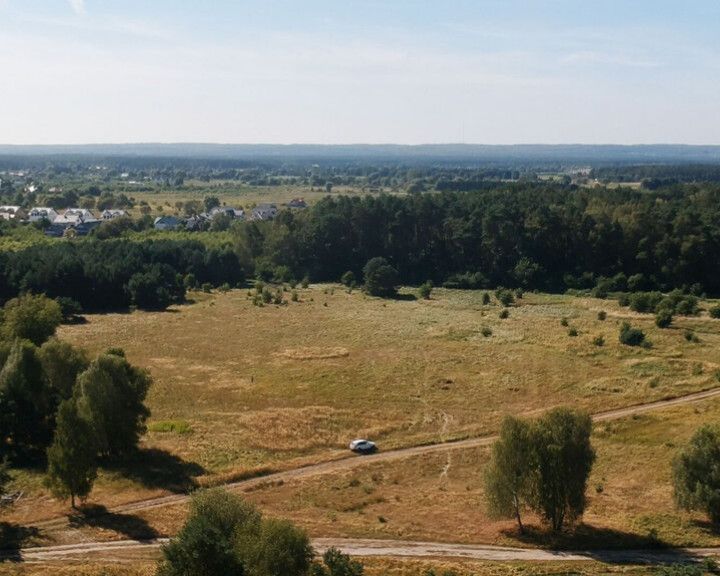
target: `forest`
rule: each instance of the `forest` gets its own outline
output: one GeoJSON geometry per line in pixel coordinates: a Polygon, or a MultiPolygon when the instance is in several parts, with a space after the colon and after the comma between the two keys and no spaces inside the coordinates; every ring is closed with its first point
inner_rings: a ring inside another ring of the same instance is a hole
{"type": "MultiPolygon", "coordinates": [[[[381,255],[397,270],[400,283],[417,285],[427,281],[453,288],[491,288],[499,286],[548,291],[604,287],[602,291],[682,290],[717,295],[720,289],[720,184],[674,184],[653,189],[622,187],[586,187],[564,183],[520,182],[478,187],[470,192],[434,191],[400,195],[378,194],[351,197],[331,193],[305,211],[282,210],[273,221],[235,221],[224,232],[166,233],[161,237],[110,222],[102,225],[87,238],[33,245],[14,251],[0,252],[0,300],[6,301],[24,292],[44,293],[53,298],[72,298],[85,310],[109,310],[135,305],[142,308],[163,308],[173,302],[182,302],[187,285],[236,286],[251,278],[280,282],[296,281],[307,276],[312,282],[337,281],[350,270],[359,278],[367,261],[381,255]]],[[[6,233],[16,224],[6,222],[0,230],[6,233]]]]}

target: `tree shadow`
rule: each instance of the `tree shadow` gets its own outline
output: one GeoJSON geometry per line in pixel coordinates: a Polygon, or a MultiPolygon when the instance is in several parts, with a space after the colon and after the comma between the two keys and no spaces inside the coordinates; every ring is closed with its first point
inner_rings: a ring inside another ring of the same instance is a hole
{"type": "Polygon", "coordinates": [[[34,527],[26,527],[8,523],[0,522],[0,564],[4,562],[22,562],[23,560],[20,551],[31,539],[39,539],[41,536],[39,529],[34,527]]]}
{"type": "Polygon", "coordinates": [[[606,528],[601,528],[582,523],[561,532],[554,532],[550,528],[533,525],[525,526],[525,534],[520,534],[517,528],[503,530],[504,535],[525,544],[547,549],[564,550],[654,550],[666,549],[670,546],[652,533],[646,535],[606,528]]]}
{"type": "Polygon", "coordinates": [[[585,556],[594,560],[610,564],[627,565],[687,564],[703,562],[705,558],[682,548],[673,548],[667,543],[660,539],[652,531],[646,535],[607,528],[601,528],[585,524],[579,524],[572,529],[557,533],[549,529],[532,525],[525,527],[525,534],[520,534],[517,528],[502,530],[504,535],[524,544],[541,548],[566,552],[575,555],[585,556]]]}
{"type": "Polygon", "coordinates": [[[397,293],[387,297],[386,299],[400,301],[415,301],[419,299],[415,294],[409,293],[397,293]]]}
{"type": "Polygon", "coordinates": [[[106,507],[101,505],[83,505],[78,511],[68,517],[68,523],[71,528],[92,527],[115,531],[129,539],[138,540],[145,540],[156,538],[159,534],[145,520],[132,515],[109,512],[106,507]]]}
{"type": "Polygon", "coordinates": [[[148,488],[159,488],[168,490],[175,493],[186,493],[198,487],[196,477],[206,473],[205,469],[200,465],[194,462],[186,462],[179,457],[163,450],[151,448],[149,449],[139,449],[121,460],[108,462],[102,466],[108,470],[114,471],[125,477],[138,482],[148,488]]]}

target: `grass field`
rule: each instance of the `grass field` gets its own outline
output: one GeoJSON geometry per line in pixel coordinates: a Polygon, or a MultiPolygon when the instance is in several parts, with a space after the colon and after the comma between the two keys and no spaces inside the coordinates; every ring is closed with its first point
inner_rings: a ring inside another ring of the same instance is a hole
{"type": "MultiPolygon", "coordinates": [[[[315,285],[299,291],[300,301],[278,306],[254,307],[246,289],[212,294],[190,293],[194,302],[163,312],[89,316],[87,324],[62,327],[60,336],[95,353],[112,346],[123,346],[130,361],[151,371],[155,382],[147,401],[153,413],[142,446],[145,461],[133,470],[103,470],[88,503],[105,507],[187,488],[192,482],[209,483],[346,456],[348,441],[364,435],[378,442],[380,450],[495,433],[504,414],[535,415],[552,406],[567,405],[595,412],[716,387],[720,360],[720,322],[706,317],[677,317],[669,330],[655,328],[652,316],[632,313],[614,302],[568,296],[528,294],[511,306],[508,319],[499,319],[500,304],[482,305],[482,292],[435,290],[431,300],[379,300],[332,285],[315,285]],[[619,324],[625,320],[646,331],[651,348],[629,348],[618,341],[619,324]],[[700,342],[685,340],[686,329],[693,329],[700,342]]],[[[482,469],[490,453],[486,448],[432,454],[345,473],[267,485],[246,494],[266,513],[294,519],[314,536],[348,536],[537,545],[537,538],[520,539],[512,522],[490,522],[484,514],[482,469]]],[[[720,401],[708,402],[596,425],[593,440],[599,454],[589,486],[590,501],[582,528],[554,544],[571,546],[720,545],[720,541],[699,515],[677,514],[673,507],[669,482],[671,457],[699,424],[717,419],[720,401]]],[[[182,523],[186,506],[176,506],[122,519],[131,526],[75,526],[73,534],[51,534],[55,542],[83,534],[94,539],[124,538],[134,525],[161,534],[173,533],[182,523]]],[[[41,473],[23,472],[16,482],[27,494],[5,518],[22,523],[68,511],[67,504],[51,500],[41,482],[41,473]]],[[[492,573],[513,573],[509,566],[492,573]]]]}

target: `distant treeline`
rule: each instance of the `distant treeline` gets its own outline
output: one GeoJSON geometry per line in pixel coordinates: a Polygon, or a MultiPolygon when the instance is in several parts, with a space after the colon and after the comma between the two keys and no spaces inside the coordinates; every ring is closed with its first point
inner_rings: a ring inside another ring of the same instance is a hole
{"type": "Polygon", "coordinates": [[[720,294],[720,184],[678,185],[656,191],[578,187],[572,185],[525,183],[500,186],[474,192],[421,193],[403,196],[379,195],[360,197],[328,196],[310,209],[300,212],[282,211],[274,221],[234,222],[229,230],[230,246],[210,248],[186,238],[156,240],[135,238],[132,231],[121,232],[127,237],[112,239],[91,238],[28,248],[14,253],[0,253],[0,297],[4,300],[26,291],[76,299],[85,309],[111,309],[133,304],[143,307],[158,307],[183,299],[184,287],[202,284],[235,286],[246,277],[287,282],[309,276],[311,281],[337,281],[348,270],[361,279],[363,266],[373,257],[382,256],[397,269],[401,283],[419,284],[431,279],[435,284],[461,288],[514,287],[552,291],[593,287],[612,277],[615,290],[668,290],[685,287],[696,293],[720,294]]]}
{"type": "Polygon", "coordinates": [[[653,189],[678,183],[705,182],[720,182],[720,166],[716,164],[703,164],[673,165],[656,164],[650,165],[616,166],[598,168],[592,171],[592,177],[605,182],[642,182],[646,188],[653,189]]]}

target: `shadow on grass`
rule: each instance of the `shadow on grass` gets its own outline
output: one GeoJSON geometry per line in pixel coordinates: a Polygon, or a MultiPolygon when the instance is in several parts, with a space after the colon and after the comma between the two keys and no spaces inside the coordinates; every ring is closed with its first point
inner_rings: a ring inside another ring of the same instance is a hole
{"type": "Polygon", "coordinates": [[[704,557],[681,548],[673,548],[652,533],[645,535],[606,528],[601,528],[581,523],[573,529],[558,533],[532,525],[526,527],[526,534],[520,534],[518,528],[503,530],[504,535],[524,544],[540,548],[567,552],[587,557],[605,563],[622,565],[691,564],[705,561],[704,557]]]}
{"type": "Polygon", "coordinates": [[[160,449],[140,449],[122,460],[105,463],[103,467],[140,483],[147,488],[157,488],[164,489],[177,493],[185,493],[195,489],[198,485],[195,478],[205,473],[205,469],[197,463],[184,461],[177,456],[160,449]]]}
{"type": "Polygon", "coordinates": [[[32,527],[26,527],[8,523],[0,522],[0,564],[4,562],[23,562],[20,551],[23,547],[27,545],[29,540],[41,538],[39,529],[32,527]]]}
{"type": "Polygon", "coordinates": [[[70,528],[93,527],[114,531],[129,539],[138,540],[145,540],[157,537],[157,532],[144,520],[135,516],[110,512],[103,505],[84,505],[75,513],[67,517],[70,528]]]}

